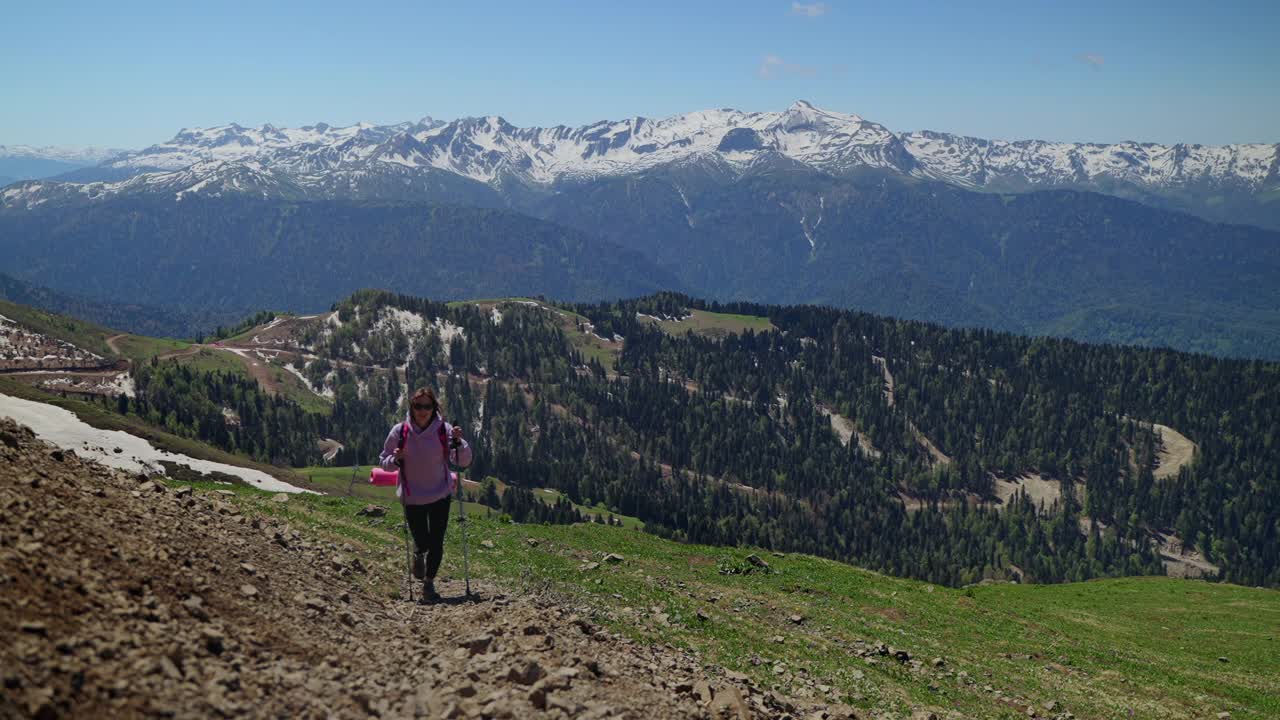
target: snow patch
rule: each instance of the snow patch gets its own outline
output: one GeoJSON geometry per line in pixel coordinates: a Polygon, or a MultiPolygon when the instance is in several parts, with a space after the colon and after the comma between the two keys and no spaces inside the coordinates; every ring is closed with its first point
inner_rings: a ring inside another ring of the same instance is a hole
{"type": "Polygon", "coordinates": [[[112,467],[138,473],[161,474],[165,472],[161,461],[172,462],[202,473],[216,472],[236,476],[248,484],[266,491],[293,493],[311,492],[286,483],[262,471],[200,459],[156,449],[148,441],[122,431],[104,430],[92,427],[67,410],[54,406],[0,394],[0,414],[30,427],[39,438],[66,450],[73,450],[79,455],[112,467]],[[113,452],[118,446],[120,453],[113,452]]]}

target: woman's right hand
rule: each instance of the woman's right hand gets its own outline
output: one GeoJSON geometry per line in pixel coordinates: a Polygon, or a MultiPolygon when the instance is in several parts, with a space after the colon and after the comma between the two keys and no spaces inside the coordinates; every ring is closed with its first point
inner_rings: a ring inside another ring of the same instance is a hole
{"type": "Polygon", "coordinates": [[[393,462],[397,465],[401,465],[403,458],[403,448],[398,447],[394,449],[393,456],[393,462]]]}

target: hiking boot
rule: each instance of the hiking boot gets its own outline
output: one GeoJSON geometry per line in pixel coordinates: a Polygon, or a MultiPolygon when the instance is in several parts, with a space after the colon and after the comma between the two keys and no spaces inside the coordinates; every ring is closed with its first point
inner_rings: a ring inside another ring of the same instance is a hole
{"type": "Polygon", "coordinates": [[[412,565],[412,574],[414,578],[420,580],[424,579],[425,571],[425,553],[414,553],[412,565]]]}
{"type": "Polygon", "coordinates": [[[423,603],[435,603],[440,601],[441,597],[437,592],[434,585],[434,580],[430,578],[424,580],[423,584],[422,593],[423,603]]]}

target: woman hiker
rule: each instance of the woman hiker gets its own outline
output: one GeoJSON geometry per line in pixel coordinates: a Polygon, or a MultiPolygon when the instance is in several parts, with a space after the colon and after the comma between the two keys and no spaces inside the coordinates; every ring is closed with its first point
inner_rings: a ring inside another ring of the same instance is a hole
{"type": "Polygon", "coordinates": [[[433,390],[421,388],[414,392],[406,420],[393,426],[386,439],[380,458],[382,469],[392,472],[399,468],[400,480],[397,486],[397,496],[403,506],[405,517],[414,541],[415,549],[412,572],[415,578],[423,580],[423,601],[436,603],[440,598],[434,587],[434,580],[441,562],[453,486],[447,460],[450,441],[458,442],[455,463],[462,468],[472,463],[472,450],[462,436],[462,429],[445,423],[439,411],[440,407],[433,390]]]}

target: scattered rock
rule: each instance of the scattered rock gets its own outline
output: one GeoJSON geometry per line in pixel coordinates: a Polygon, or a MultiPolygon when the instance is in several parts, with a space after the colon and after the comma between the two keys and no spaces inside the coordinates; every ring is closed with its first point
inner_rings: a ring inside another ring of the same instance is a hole
{"type": "Polygon", "coordinates": [[[624,562],[625,559],[622,555],[614,553],[609,553],[602,559],[606,562],[612,564],[616,564],[624,562]]]}
{"type": "Polygon", "coordinates": [[[287,493],[276,493],[271,499],[272,502],[280,504],[288,503],[291,496],[287,493]]]}
{"type": "Polygon", "coordinates": [[[480,542],[481,546],[487,549],[493,549],[496,547],[493,541],[487,539],[480,542]]]}
{"type": "Polygon", "coordinates": [[[380,518],[385,517],[387,513],[387,509],[381,506],[373,504],[369,504],[357,512],[356,515],[359,516],[373,518],[380,518]]]}
{"type": "MultiPolygon", "coordinates": [[[[1,593],[10,598],[10,652],[0,657],[0,691],[11,714],[27,717],[88,717],[97,714],[166,717],[278,716],[503,718],[712,717],[809,718],[822,704],[782,697],[765,704],[765,694],[740,673],[706,665],[694,651],[630,640],[596,625],[592,612],[612,618],[612,609],[569,604],[575,601],[534,592],[512,596],[481,582],[483,601],[416,608],[386,596],[387,581],[403,577],[403,559],[396,550],[334,539],[300,516],[294,530],[273,509],[273,494],[194,489],[86,463],[66,452],[63,465],[49,462],[49,447],[0,417],[0,535],[1,593]]],[[[617,552],[574,561],[571,550],[548,541],[548,549],[592,571],[609,562],[630,562],[617,552]]],[[[789,668],[783,682],[802,693],[834,699],[799,668],[789,668]]],[[[443,578],[440,590],[449,599],[461,592],[461,578],[443,578]]],[[[668,590],[684,586],[670,577],[638,578],[668,590]]],[[[665,619],[671,623],[693,621],[697,606],[665,619]]],[[[641,616],[661,623],[664,609],[644,608],[641,616]]],[[[301,497],[289,511],[311,509],[301,497]]],[[[697,616],[710,621],[709,607],[697,616]]]]}

